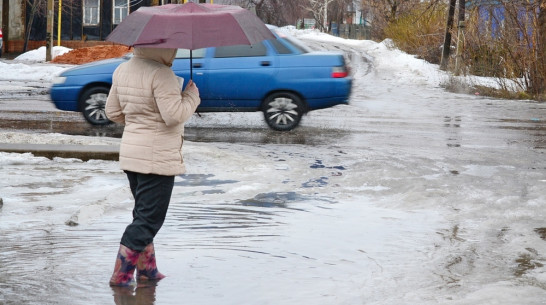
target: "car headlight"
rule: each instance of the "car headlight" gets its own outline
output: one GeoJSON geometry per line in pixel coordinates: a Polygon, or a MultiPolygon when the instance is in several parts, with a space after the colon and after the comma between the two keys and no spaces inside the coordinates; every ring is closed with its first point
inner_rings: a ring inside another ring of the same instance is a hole
{"type": "Polygon", "coordinates": [[[65,83],[65,82],[67,78],[62,76],[57,76],[53,78],[52,81],[53,84],[56,85],[65,83]]]}

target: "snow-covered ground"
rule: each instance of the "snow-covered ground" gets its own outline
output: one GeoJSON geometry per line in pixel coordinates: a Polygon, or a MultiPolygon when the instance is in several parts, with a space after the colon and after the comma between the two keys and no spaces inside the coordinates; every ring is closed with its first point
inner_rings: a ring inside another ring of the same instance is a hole
{"type": "MultiPolygon", "coordinates": [[[[168,218],[156,239],[159,268],[169,276],[154,288],[123,295],[107,286],[121,232],[130,219],[131,199],[125,178],[115,162],[55,158],[51,160],[26,154],[0,153],[0,196],[4,201],[0,213],[0,304],[102,304],[107,303],[178,304],[393,304],[468,304],[546,304],[546,250],[544,214],[546,191],[544,123],[546,106],[528,101],[503,101],[446,92],[439,86],[450,77],[435,66],[395,49],[389,41],[381,42],[346,40],[312,31],[285,30],[314,48],[343,51],[351,63],[355,83],[350,105],[313,112],[303,119],[301,131],[335,135],[324,143],[307,145],[185,142],[184,151],[188,172],[177,179],[168,218]]],[[[12,79],[44,83],[67,67],[30,62],[26,59],[0,63],[0,89],[12,79]]],[[[14,132],[0,134],[0,142],[16,142],[117,144],[117,139],[74,137],[57,134],[40,135],[14,132]]],[[[206,119],[195,117],[186,125],[228,128],[233,125],[254,127],[264,125],[259,114],[206,114],[206,119]]]]}

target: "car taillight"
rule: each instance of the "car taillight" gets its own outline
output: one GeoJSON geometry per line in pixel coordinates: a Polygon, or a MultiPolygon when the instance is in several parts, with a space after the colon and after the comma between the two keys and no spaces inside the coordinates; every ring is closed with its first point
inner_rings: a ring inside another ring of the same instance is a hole
{"type": "Polygon", "coordinates": [[[345,66],[341,66],[337,67],[333,67],[332,70],[332,75],[331,73],[332,78],[344,78],[348,76],[348,71],[345,66]]]}

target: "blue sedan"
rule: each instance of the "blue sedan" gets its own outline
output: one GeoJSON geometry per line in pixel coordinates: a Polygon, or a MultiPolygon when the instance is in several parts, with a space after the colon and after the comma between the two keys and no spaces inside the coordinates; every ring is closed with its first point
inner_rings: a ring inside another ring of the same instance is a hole
{"type": "MultiPolygon", "coordinates": [[[[242,45],[201,49],[192,51],[192,61],[193,79],[199,88],[202,102],[196,111],[201,112],[221,112],[232,111],[239,112],[262,111],[266,122],[273,130],[286,131],[296,128],[304,114],[310,111],[348,103],[352,82],[342,54],[322,52],[313,52],[294,38],[279,34],[272,30],[277,38],[252,45],[242,45]]],[[[119,64],[129,59],[129,55],[121,58],[98,61],[73,68],[65,71],[55,78],[50,92],[51,98],[58,109],[82,112],[87,121],[95,125],[104,125],[110,123],[104,112],[104,108],[111,84],[113,72],[119,64]]],[[[188,80],[190,76],[190,50],[179,49],[172,68],[176,75],[188,80]]]]}

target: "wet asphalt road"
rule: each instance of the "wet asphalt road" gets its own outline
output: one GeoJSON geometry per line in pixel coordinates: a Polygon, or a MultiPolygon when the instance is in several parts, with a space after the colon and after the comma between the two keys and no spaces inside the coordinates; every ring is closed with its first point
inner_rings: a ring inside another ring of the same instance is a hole
{"type": "MultiPolygon", "coordinates": [[[[87,122],[80,113],[76,112],[61,111],[56,109],[43,88],[38,88],[34,91],[29,92],[23,91],[10,93],[0,97],[0,130],[15,132],[57,133],[69,135],[76,135],[120,138],[123,132],[123,126],[115,124],[103,126],[93,125],[87,122]]],[[[250,114],[252,122],[243,126],[232,125],[228,130],[223,126],[198,126],[194,124],[185,130],[185,139],[190,141],[205,142],[249,143],[266,144],[277,143],[288,144],[322,144],[328,142],[333,137],[339,137],[347,134],[347,131],[336,129],[326,129],[309,126],[304,126],[289,132],[278,132],[268,128],[260,112],[250,114]]],[[[199,116],[195,115],[196,120],[208,120],[200,118],[210,116],[212,114],[203,114],[199,116]]],[[[250,115],[247,113],[232,114],[242,117],[241,122],[245,121],[244,117],[250,115]]]]}
{"type": "MultiPolygon", "coordinates": [[[[179,304],[179,290],[191,301],[199,300],[206,291],[212,291],[209,300],[223,294],[233,304],[242,304],[238,298],[249,291],[257,291],[277,301],[297,292],[302,293],[286,304],[300,304],[316,293],[321,284],[344,288],[366,304],[446,304],[445,300],[458,300],[488,285],[499,291],[508,287],[515,295],[527,297],[521,304],[543,304],[544,291],[537,292],[533,287],[544,287],[544,205],[546,178],[546,104],[530,101],[510,101],[447,93],[441,89],[399,85],[394,77],[372,86],[373,77],[361,80],[353,95],[351,105],[314,112],[305,117],[300,128],[288,133],[270,131],[258,114],[242,114],[249,122],[238,125],[229,122],[230,115],[216,114],[193,120],[186,129],[186,139],[196,142],[223,142],[236,144],[195,146],[188,163],[206,167],[181,181],[170,220],[163,231],[163,262],[181,262],[171,278],[146,295],[167,301],[148,300],[148,304],[179,304]],[[234,154],[228,159],[233,171],[224,171],[220,165],[226,152],[234,154]],[[310,217],[315,218],[319,234],[299,228],[308,226],[310,217]],[[332,234],[335,247],[323,247],[324,234],[332,234]],[[302,198],[314,199],[304,212],[300,210],[302,198]],[[328,249],[333,249],[325,264],[318,264],[328,249]],[[387,210],[383,214],[365,209],[371,206],[387,210]],[[281,174],[282,178],[264,180],[272,173],[281,174]],[[193,266],[197,266],[190,281],[186,277],[193,266]],[[285,279],[303,278],[297,285],[285,279]],[[263,182],[257,188],[246,191],[257,181],[263,182]],[[246,145],[255,143],[304,145],[246,145]],[[279,208],[278,216],[265,209],[279,208]],[[443,216],[437,224],[434,219],[436,214],[443,216]],[[309,243],[310,236],[321,242],[309,243]],[[244,253],[235,258],[228,253],[244,253]]],[[[3,287],[14,287],[7,298],[14,298],[13,304],[33,304],[45,295],[48,304],[62,304],[59,300],[75,299],[74,304],[90,304],[92,299],[111,300],[112,295],[103,278],[107,275],[80,269],[81,252],[92,254],[83,258],[85,263],[99,259],[102,270],[110,270],[111,249],[95,249],[97,239],[115,245],[122,222],[115,206],[95,223],[67,228],[63,212],[81,195],[76,185],[98,183],[102,189],[126,183],[105,164],[80,178],[81,164],[76,163],[60,174],[71,184],[59,198],[40,189],[54,189],[55,183],[44,181],[39,169],[33,177],[24,176],[14,188],[12,198],[30,198],[27,208],[19,212],[26,219],[30,211],[38,215],[49,212],[56,221],[47,231],[4,207],[4,220],[29,226],[27,230],[4,230],[11,243],[8,247],[22,259],[0,270],[8,275],[3,287]],[[65,261],[78,262],[67,266],[52,262],[49,269],[26,263],[48,250],[50,259],[61,256],[65,261]],[[36,249],[26,244],[27,239],[44,247],[36,249]],[[25,272],[12,270],[28,270],[41,275],[27,277],[25,272]],[[43,281],[51,272],[57,281],[43,281]]],[[[94,127],[86,123],[80,114],[55,110],[47,95],[19,93],[0,97],[0,131],[15,131],[120,137],[121,126],[94,127]]],[[[123,194],[113,189],[113,198],[100,196],[84,203],[123,202],[123,194]]],[[[334,302],[345,294],[313,299],[312,304],[356,304],[334,302]]],[[[12,172],[22,176],[34,171],[22,170],[15,163],[12,172]]],[[[11,255],[0,256],[0,262],[11,262],[11,255]]],[[[114,292],[114,303],[120,304],[121,294],[114,292]]],[[[486,304],[481,301],[456,304],[486,304]]]]}
{"type": "MultiPolygon", "coordinates": [[[[248,124],[237,125],[229,123],[230,117],[221,117],[211,124],[199,124],[217,114],[203,114],[204,119],[196,115],[185,131],[185,140],[201,142],[253,143],[258,144],[298,144],[317,145],[330,143],[334,139],[338,141],[367,133],[372,134],[378,131],[384,132],[397,126],[406,131],[409,124],[419,129],[426,129],[431,122],[421,120],[422,126],[416,126],[415,116],[410,113],[417,110],[412,107],[413,102],[408,102],[408,109],[400,109],[400,113],[389,113],[397,109],[384,109],[387,113],[372,114],[376,105],[360,99],[367,99],[367,96],[359,96],[358,92],[352,96],[351,104],[357,107],[337,106],[333,111],[325,110],[312,112],[304,117],[300,126],[289,132],[278,132],[268,128],[260,113],[233,113],[229,115],[241,117],[237,121],[244,122],[248,116],[248,124]],[[335,121],[340,115],[344,121],[342,125],[335,121]],[[408,111],[408,115],[404,117],[403,111],[408,111]],[[363,104],[367,109],[362,109],[363,104]]],[[[447,147],[460,147],[457,134],[463,133],[462,127],[475,127],[475,120],[470,124],[463,114],[464,110],[472,112],[472,116],[483,116],[483,121],[489,128],[519,131],[527,138],[531,137],[534,142],[533,147],[540,149],[546,148],[546,122],[541,116],[545,111],[546,105],[539,102],[478,99],[480,103],[473,103],[474,97],[466,95],[453,95],[442,103],[438,103],[434,100],[425,102],[431,107],[427,110],[437,112],[435,120],[440,120],[443,125],[441,131],[454,134],[447,138],[447,147]]],[[[55,108],[47,93],[47,89],[37,86],[34,90],[13,91],[0,96],[0,130],[15,132],[49,133],[120,138],[123,132],[123,126],[115,124],[103,126],[90,125],[79,112],[61,111],[55,108]]],[[[413,137],[412,132],[406,136],[399,134],[400,138],[413,137]]]]}

